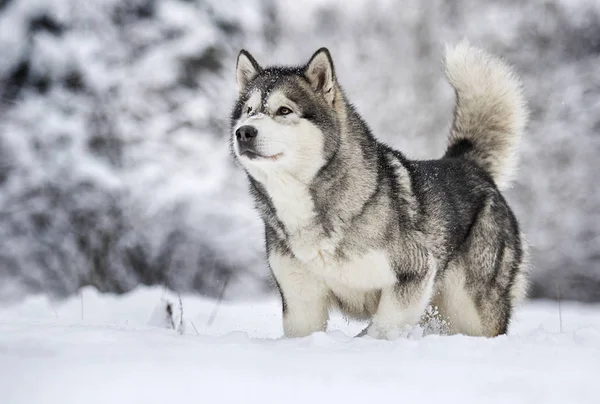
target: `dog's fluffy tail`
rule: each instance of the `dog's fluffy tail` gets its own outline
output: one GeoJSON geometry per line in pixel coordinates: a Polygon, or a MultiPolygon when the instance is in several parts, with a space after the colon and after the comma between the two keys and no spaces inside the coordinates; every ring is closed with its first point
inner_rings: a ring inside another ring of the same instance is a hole
{"type": "Polygon", "coordinates": [[[461,157],[470,159],[487,171],[500,189],[507,187],[512,179],[512,174],[517,162],[517,147],[528,118],[528,112],[520,80],[508,64],[484,51],[463,42],[458,45],[446,48],[445,63],[445,73],[456,94],[456,104],[446,157],[461,157]]]}

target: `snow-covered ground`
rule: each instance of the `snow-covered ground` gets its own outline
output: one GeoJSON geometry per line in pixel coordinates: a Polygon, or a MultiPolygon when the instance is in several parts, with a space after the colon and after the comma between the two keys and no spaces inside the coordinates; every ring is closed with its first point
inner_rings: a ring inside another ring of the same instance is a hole
{"type": "Polygon", "coordinates": [[[183,295],[184,335],[162,326],[164,299],[173,302],[175,318],[180,315],[178,298],[158,288],[144,288],[120,297],[100,294],[92,289],[85,289],[80,297],[55,304],[42,297],[30,298],[15,306],[0,308],[0,390],[3,404],[72,403],[262,403],[364,403],[368,402],[439,403],[598,403],[598,376],[600,372],[600,307],[562,302],[562,333],[557,302],[530,302],[519,311],[509,335],[493,339],[431,335],[388,341],[352,337],[363,326],[334,317],[329,331],[300,339],[282,339],[279,304],[273,299],[269,300],[223,303],[213,316],[215,301],[183,295]]]}

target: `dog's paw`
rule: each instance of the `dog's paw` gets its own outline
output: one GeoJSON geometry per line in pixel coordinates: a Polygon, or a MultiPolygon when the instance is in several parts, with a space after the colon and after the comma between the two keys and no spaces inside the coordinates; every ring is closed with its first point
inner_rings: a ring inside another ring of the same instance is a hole
{"type": "Polygon", "coordinates": [[[366,331],[366,335],[376,339],[394,340],[400,337],[400,335],[397,329],[373,323],[373,324],[369,325],[366,331]]]}
{"type": "Polygon", "coordinates": [[[406,325],[396,326],[388,324],[383,324],[371,323],[368,327],[362,334],[366,331],[366,335],[376,339],[381,339],[393,341],[400,338],[415,339],[420,339],[423,335],[423,327],[406,325]]]}

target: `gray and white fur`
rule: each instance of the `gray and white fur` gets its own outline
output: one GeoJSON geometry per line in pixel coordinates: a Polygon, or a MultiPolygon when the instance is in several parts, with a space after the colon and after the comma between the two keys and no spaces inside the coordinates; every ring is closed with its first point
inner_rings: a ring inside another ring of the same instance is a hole
{"type": "Polygon", "coordinates": [[[370,320],[366,333],[377,338],[394,339],[401,330],[419,323],[427,305],[434,305],[449,323],[450,332],[491,337],[506,333],[515,305],[527,295],[526,244],[515,217],[500,191],[509,181],[514,166],[519,139],[527,122],[527,109],[519,79],[505,62],[465,43],[446,49],[445,73],[456,94],[454,120],[445,154],[437,160],[414,161],[377,140],[350,102],[338,82],[330,52],[324,48],[317,51],[306,65],[294,67],[261,67],[247,51],[241,50],[237,62],[238,99],[231,116],[231,146],[234,156],[249,176],[250,190],[265,226],[267,258],[282,299],[284,334],[289,337],[299,337],[326,330],[330,309],[336,308],[350,318],[370,320]]]}

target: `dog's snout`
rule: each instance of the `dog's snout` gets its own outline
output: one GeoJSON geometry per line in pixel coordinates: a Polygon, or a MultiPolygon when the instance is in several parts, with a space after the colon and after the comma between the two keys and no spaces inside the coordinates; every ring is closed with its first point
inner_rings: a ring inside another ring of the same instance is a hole
{"type": "Polygon", "coordinates": [[[253,139],[257,136],[258,132],[258,131],[255,127],[248,125],[244,125],[237,129],[235,133],[237,138],[239,142],[245,142],[249,141],[253,139]]]}
{"type": "Polygon", "coordinates": [[[238,153],[252,159],[256,157],[258,154],[256,150],[256,139],[258,134],[258,130],[253,126],[245,125],[238,128],[235,133],[237,140],[237,145],[238,153]]]}

